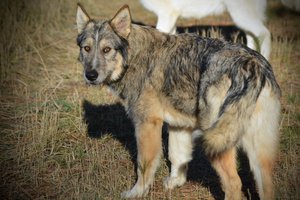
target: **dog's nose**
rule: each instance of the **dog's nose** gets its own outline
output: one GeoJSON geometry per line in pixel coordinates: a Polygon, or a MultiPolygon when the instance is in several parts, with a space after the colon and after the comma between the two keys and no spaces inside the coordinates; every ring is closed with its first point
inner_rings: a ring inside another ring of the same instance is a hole
{"type": "Polygon", "coordinates": [[[85,74],[86,78],[90,81],[95,81],[96,80],[98,76],[98,72],[96,70],[92,70],[90,71],[86,71],[85,74]]]}

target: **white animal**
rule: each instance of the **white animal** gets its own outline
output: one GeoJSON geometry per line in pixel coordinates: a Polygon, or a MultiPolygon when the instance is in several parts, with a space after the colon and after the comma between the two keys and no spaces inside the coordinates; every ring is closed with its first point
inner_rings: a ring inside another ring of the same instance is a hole
{"type": "Polygon", "coordinates": [[[173,35],[176,31],[176,27],[175,25],[178,17],[189,18],[193,17],[196,18],[201,18],[210,15],[215,15],[220,14],[227,10],[235,24],[246,32],[247,46],[260,52],[265,58],[269,58],[271,50],[271,34],[264,24],[265,18],[266,0],[140,0],[143,6],[149,10],[155,13],[158,17],[156,28],[163,32],[172,33],[173,35]],[[254,38],[257,38],[259,45],[259,49],[256,48],[256,43],[254,38]]]}

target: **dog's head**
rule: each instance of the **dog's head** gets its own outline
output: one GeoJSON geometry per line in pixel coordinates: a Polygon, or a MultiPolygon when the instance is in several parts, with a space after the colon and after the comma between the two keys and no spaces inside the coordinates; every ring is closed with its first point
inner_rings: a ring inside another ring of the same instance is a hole
{"type": "Polygon", "coordinates": [[[84,65],[84,77],[87,83],[92,84],[99,84],[103,83],[107,84],[119,80],[125,72],[127,67],[127,54],[128,44],[127,39],[131,30],[131,18],[128,6],[123,6],[111,20],[98,21],[91,19],[82,6],[78,4],[76,20],[78,32],[77,43],[80,48],[79,61],[84,65]]]}

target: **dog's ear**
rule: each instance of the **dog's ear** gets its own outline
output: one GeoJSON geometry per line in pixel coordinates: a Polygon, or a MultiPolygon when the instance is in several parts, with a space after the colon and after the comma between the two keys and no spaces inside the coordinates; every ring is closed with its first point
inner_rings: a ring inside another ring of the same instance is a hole
{"type": "Polygon", "coordinates": [[[77,13],[76,18],[78,33],[81,33],[90,19],[90,18],[84,9],[81,4],[78,3],[77,6],[77,13]]]}
{"type": "Polygon", "coordinates": [[[117,34],[124,38],[127,38],[130,32],[131,28],[131,17],[128,5],[124,5],[116,14],[112,19],[111,18],[110,24],[114,30],[115,30],[117,34]]]}

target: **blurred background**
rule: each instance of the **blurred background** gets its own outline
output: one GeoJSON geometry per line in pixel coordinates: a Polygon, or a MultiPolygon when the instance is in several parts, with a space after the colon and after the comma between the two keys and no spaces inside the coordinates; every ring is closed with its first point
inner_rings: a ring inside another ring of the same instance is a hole
{"type": "MultiPolygon", "coordinates": [[[[76,44],[77,31],[75,22],[77,0],[0,0],[0,7],[0,135],[0,199],[119,199],[121,192],[132,187],[136,179],[135,166],[136,148],[132,125],[118,101],[103,88],[86,86],[82,76],[82,66],[77,60],[79,50],[76,44]]],[[[274,176],[276,199],[300,199],[299,181],[300,183],[299,170],[300,125],[299,98],[300,84],[299,80],[300,46],[300,14],[283,6],[279,0],[267,0],[266,24],[272,35],[272,49],[270,61],[282,90],[282,110],[280,150],[274,176]]],[[[162,189],[162,179],[168,175],[169,163],[166,158],[167,134],[164,134],[164,154],[152,189],[146,199],[222,199],[224,196],[217,177],[200,149],[196,149],[195,157],[190,166],[187,183],[182,187],[169,192],[162,189]]],[[[85,0],[80,2],[92,17],[99,19],[111,18],[122,5],[129,4],[134,22],[155,26],[157,18],[153,13],[144,9],[138,0],[123,1],[111,0],[85,0]]],[[[212,16],[201,19],[179,19],[176,24],[184,32],[197,30],[201,35],[213,37],[224,37],[217,28],[209,30],[210,25],[216,27],[222,26],[231,27],[236,30],[228,13],[216,16],[212,16]]],[[[257,199],[254,183],[245,158],[242,154],[238,164],[244,186],[243,190],[248,199],[257,199]]],[[[239,32],[241,40],[237,40],[236,34],[230,38],[235,42],[243,41],[243,32],[239,32]]],[[[222,30],[226,33],[231,33],[231,29],[227,31],[222,30]]]]}

